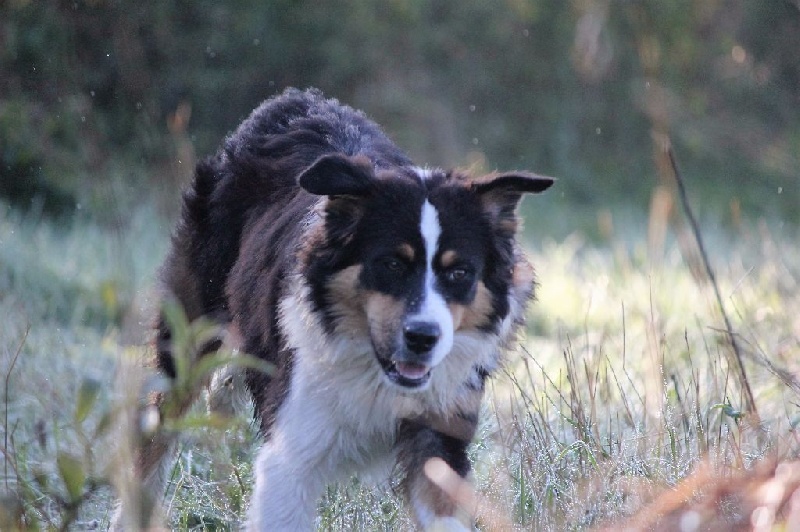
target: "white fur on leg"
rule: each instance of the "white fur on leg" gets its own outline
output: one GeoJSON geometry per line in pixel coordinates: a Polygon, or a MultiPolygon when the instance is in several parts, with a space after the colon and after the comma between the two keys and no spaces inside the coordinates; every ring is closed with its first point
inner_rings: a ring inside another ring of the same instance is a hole
{"type": "Polygon", "coordinates": [[[248,514],[247,530],[254,532],[259,531],[303,531],[312,529],[316,513],[316,504],[327,481],[308,469],[308,464],[299,463],[293,458],[291,449],[285,449],[279,442],[271,441],[262,446],[255,464],[256,474],[255,485],[248,514]]]}

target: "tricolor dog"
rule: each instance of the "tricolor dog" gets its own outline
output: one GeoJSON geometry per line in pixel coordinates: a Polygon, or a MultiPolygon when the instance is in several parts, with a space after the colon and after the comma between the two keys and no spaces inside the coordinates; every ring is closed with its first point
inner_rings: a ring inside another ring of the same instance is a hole
{"type": "MultiPolygon", "coordinates": [[[[518,227],[516,208],[523,194],[543,192],[554,180],[522,171],[478,176],[417,166],[365,115],[315,91],[288,90],[258,107],[226,140],[218,153],[198,164],[163,271],[164,296],[178,300],[190,320],[205,316],[234,332],[240,350],[271,363],[272,373],[244,370],[242,381],[252,397],[265,442],[255,464],[255,486],[246,523],[251,530],[308,530],[314,527],[317,503],[327,485],[359,472],[387,466],[401,475],[400,485],[416,523],[423,529],[440,522],[458,527],[456,504],[423,473],[426,461],[438,456],[463,478],[471,470],[466,451],[474,434],[485,381],[500,364],[501,351],[513,339],[533,290],[534,273],[515,240],[518,227]]],[[[162,317],[157,332],[157,365],[166,376],[175,377],[168,325],[162,317]]],[[[167,446],[157,440],[142,447],[139,475],[154,477],[167,446]]]]}

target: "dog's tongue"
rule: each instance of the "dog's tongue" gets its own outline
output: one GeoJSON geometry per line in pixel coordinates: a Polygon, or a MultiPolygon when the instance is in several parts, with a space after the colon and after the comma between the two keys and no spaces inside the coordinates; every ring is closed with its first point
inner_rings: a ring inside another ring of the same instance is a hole
{"type": "Polygon", "coordinates": [[[428,366],[420,364],[401,362],[397,362],[394,367],[400,375],[408,379],[416,380],[425,376],[429,370],[428,366]]]}

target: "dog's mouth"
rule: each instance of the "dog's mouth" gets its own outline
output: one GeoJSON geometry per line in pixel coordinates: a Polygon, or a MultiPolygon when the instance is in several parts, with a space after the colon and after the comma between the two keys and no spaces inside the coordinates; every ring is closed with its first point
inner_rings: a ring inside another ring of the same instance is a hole
{"type": "Polygon", "coordinates": [[[431,374],[431,367],[427,365],[410,362],[395,361],[379,359],[380,363],[385,374],[390,381],[402,387],[413,389],[422,387],[429,381],[431,374]]]}

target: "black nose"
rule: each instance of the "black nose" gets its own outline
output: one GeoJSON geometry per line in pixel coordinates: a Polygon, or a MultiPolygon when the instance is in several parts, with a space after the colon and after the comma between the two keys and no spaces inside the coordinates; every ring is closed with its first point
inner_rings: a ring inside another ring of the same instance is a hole
{"type": "Polygon", "coordinates": [[[406,324],[404,328],[404,334],[406,345],[411,352],[418,354],[428,353],[434,346],[442,333],[438,324],[433,322],[418,321],[406,324]]]}

